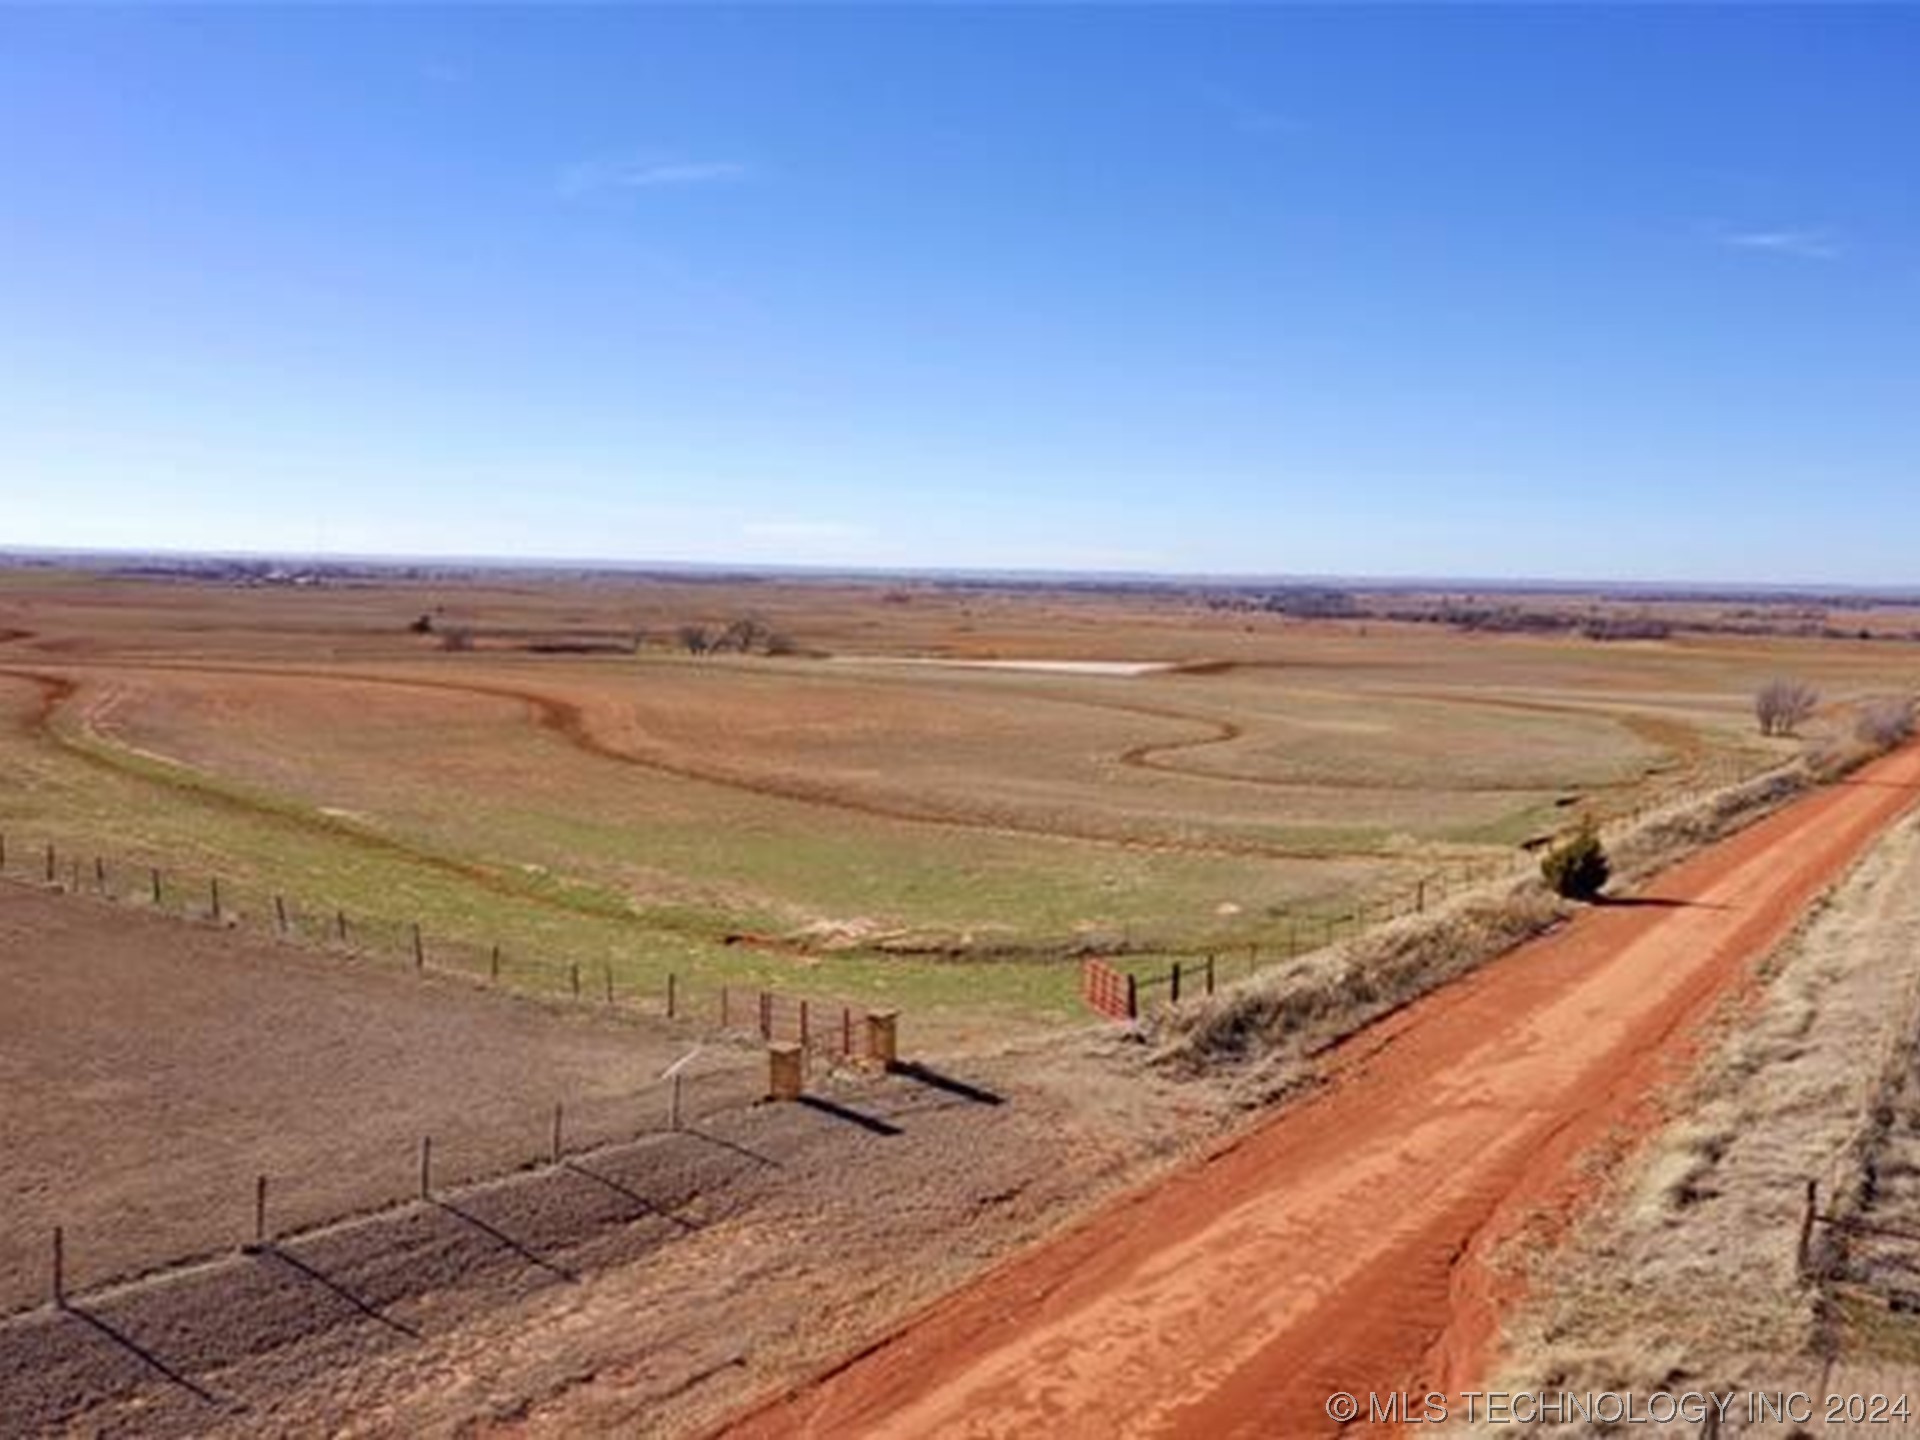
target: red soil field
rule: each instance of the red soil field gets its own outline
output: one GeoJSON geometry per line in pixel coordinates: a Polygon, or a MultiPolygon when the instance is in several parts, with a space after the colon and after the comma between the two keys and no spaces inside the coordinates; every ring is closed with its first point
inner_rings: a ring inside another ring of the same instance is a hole
{"type": "Polygon", "coordinates": [[[50,1228],[67,1227],[71,1285],[80,1287],[234,1245],[250,1233],[254,1176],[272,1176],[274,1219],[282,1230],[406,1199],[416,1184],[419,1139],[434,1135],[438,1175],[449,1182],[527,1164],[549,1146],[552,1105],[564,1101],[573,1141],[630,1134],[659,1110],[645,1090],[688,1043],[658,1025],[548,1007],[449,980],[429,979],[81,898],[0,883],[0,1156],[0,1315],[45,1299],[50,1228]]]}
{"type": "Polygon", "coordinates": [[[1326,1087],[1210,1160],[1129,1198],[937,1304],[891,1339],[809,1387],[777,1399],[728,1430],[730,1436],[1135,1435],[1299,1437],[1340,1432],[1324,1407],[1333,1392],[1370,1393],[1460,1389],[1480,1377],[1502,1284],[1489,1254],[1567,1215],[1583,1191],[1579,1163],[1648,1121],[1659,1086],[1682,1068],[1688,1031],[1740,985],[1806,909],[1920,793],[1920,748],[1908,747],[1676,867],[1634,900],[1599,907],[1376,1026],[1334,1055],[1326,1087]]]}

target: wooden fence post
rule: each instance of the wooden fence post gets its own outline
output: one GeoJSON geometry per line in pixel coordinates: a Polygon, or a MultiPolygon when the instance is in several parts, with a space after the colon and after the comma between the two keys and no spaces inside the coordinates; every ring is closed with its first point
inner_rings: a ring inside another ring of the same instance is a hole
{"type": "Polygon", "coordinates": [[[339,943],[344,946],[348,943],[348,923],[343,909],[336,908],[336,933],[339,943]]]}
{"type": "Polygon", "coordinates": [[[1126,997],[1127,1015],[1129,1019],[1138,1019],[1138,990],[1136,977],[1129,972],[1126,976],[1126,997]]]}
{"type": "Polygon", "coordinates": [[[720,991],[720,1023],[723,1030],[730,1027],[730,987],[723,984],[720,991]]]}
{"type": "Polygon", "coordinates": [[[425,1201],[431,1197],[431,1176],[432,1140],[430,1135],[422,1138],[420,1153],[420,1198],[425,1201]]]}
{"type": "Polygon", "coordinates": [[[150,867],[150,875],[152,902],[156,908],[163,904],[163,894],[161,873],[158,867],[150,867]]]}
{"type": "Polygon", "coordinates": [[[45,846],[45,879],[48,884],[54,883],[56,879],[56,858],[54,845],[50,842],[45,846]]]}
{"type": "Polygon", "coordinates": [[[1804,1279],[1809,1265],[1811,1240],[1817,1209],[1818,1181],[1810,1178],[1806,1183],[1805,1200],[1797,1247],[1797,1271],[1804,1279]]]}
{"type": "Polygon", "coordinates": [[[210,877],[209,884],[211,918],[218,923],[222,916],[219,882],[217,877],[210,877]]]}
{"type": "Polygon", "coordinates": [[[284,898],[276,894],[274,899],[278,931],[284,936],[288,931],[289,927],[288,917],[284,898]]]}
{"type": "Polygon", "coordinates": [[[1181,999],[1182,981],[1182,964],[1177,960],[1173,962],[1170,974],[1170,1003],[1177,1005],[1181,999]]]}
{"type": "Polygon", "coordinates": [[[773,1017],[772,995],[763,989],[759,994],[759,1025],[761,1037],[769,1040],[772,1035],[773,1017]]]}
{"type": "Polygon", "coordinates": [[[1205,965],[1205,986],[1206,994],[1211,995],[1215,992],[1215,957],[1210,953],[1206,958],[1205,965]]]}
{"type": "Polygon", "coordinates": [[[677,1017],[677,977],[673,972],[669,972],[666,977],[666,1017],[671,1018],[677,1017]]]}
{"type": "Polygon", "coordinates": [[[1426,890],[1426,883],[1423,878],[1417,883],[1416,894],[1416,913],[1423,913],[1425,908],[1426,890]]]}
{"type": "Polygon", "coordinates": [[[553,1108],[551,1124],[551,1138],[550,1151],[552,1164],[559,1165],[563,1152],[563,1102],[556,1102],[553,1108]]]}
{"type": "Polygon", "coordinates": [[[65,1261],[64,1232],[63,1227],[56,1225],[52,1233],[51,1274],[53,1304],[61,1309],[66,1308],[65,1261]]]}
{"type": "Polygon", "coordinates": [[[420,970],[424,968],[424,948],[420,925],[417,921],[412,923],[412,943],[415,969],[420,970]]]}
{"type": "Polygon", "coordinates": [[[614,1004],[614,980],[610,961],[604,964],[604,988],[605,1002],[609,1005],[614,1004]]]}
{"type": "Polygon", "coordinates": [[[264,1173],[256,1177],[255,1200],[255,1248],[264,1248],[267,1242],[267,1227],[266,1220],[268,1185],[268,1178],[264,1173]]]}
{"type": "Polygon", "coordinates": [[[798,1022],[799,1042],[803,1048],[809,1043],[809,1008],[808,1001],[804,998],[799,1001],[798,1022]]]}
{"type": "Polygon", "coordinates": [[[107,877],[104,859],[97,855],[94,864],[96,886],[103,894],[107,888],[107,877]]]}
{"type": "Polygon", "coordinates": [[[571,986],[573,998],[578,999],[581,994],[581,979],[579,962],[573,961],[570,968],[571,986]]]}
{"type": "Polygon", "coordinates": [[[501,960],[500,946],[496,943],[491,946],[490,954],[489,977],[491,983],[497,984],[500,976],[501,960]]]}

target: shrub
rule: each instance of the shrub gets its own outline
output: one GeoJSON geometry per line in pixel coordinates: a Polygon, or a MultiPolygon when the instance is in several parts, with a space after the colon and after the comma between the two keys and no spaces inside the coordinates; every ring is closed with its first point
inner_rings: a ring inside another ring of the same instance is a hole
{"type": "Polygon", "coordinates": [[[1915,728],[1915,702],[1909,697],[1888,697],[1872,701],[1863,707],[1856,721],[1855,732],[1860,742],[1879,749],[1890,749],[1912,738],[1915,728]]]}
{"type": "Polygon", "coordinates": [[[1543,878],[1555,893],[1565,898],[1587,901],[1597,898],[1611,876],[1611,866],[1595,822],[1589,816],[1575,832],[1553,848],[1543,857],[1541,866],[1543,878]]]}

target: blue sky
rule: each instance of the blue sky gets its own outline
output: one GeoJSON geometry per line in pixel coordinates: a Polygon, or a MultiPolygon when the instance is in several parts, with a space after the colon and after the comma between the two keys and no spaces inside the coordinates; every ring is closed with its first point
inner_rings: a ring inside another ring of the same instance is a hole
{"type": "Polygon", "coordinates": [[[1218,9],[1214,8],[0,10],[0,544],[943,566],[1893,583],[1920,580],[1920,9],[1218,9]]]}

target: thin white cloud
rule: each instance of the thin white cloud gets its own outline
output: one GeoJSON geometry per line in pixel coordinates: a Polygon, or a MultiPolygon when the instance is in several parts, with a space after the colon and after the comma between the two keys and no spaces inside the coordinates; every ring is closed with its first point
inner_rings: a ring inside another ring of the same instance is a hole
{"type": "Polygon", "coordinates": [[[1239,92],[1217,85],[1205,87],[1203,93],[1208,103],[1225,117],[1231,128],[1244,134],[1260,136],[1297,135],[1308,127],[1295,117],[1268,107],[1239,92]]]}
{"type": "Polygon", "coordinates": [[[1723,244],[1734,248],[1765,252],[1805,259],[1828,260],[1838,259],[1842,252],[1839,242],[1827,230],[1779,229],[1727,232],[1720,237],[1723,244]]]}
{"type": "Polygon", "coordinates": [[[742,180],[750,174],[748,167],[737,162],[608,158],[579,161],[561,168],[556,187],[563,196],[575,197],[604,192],[707,185],[742,180]]]}

